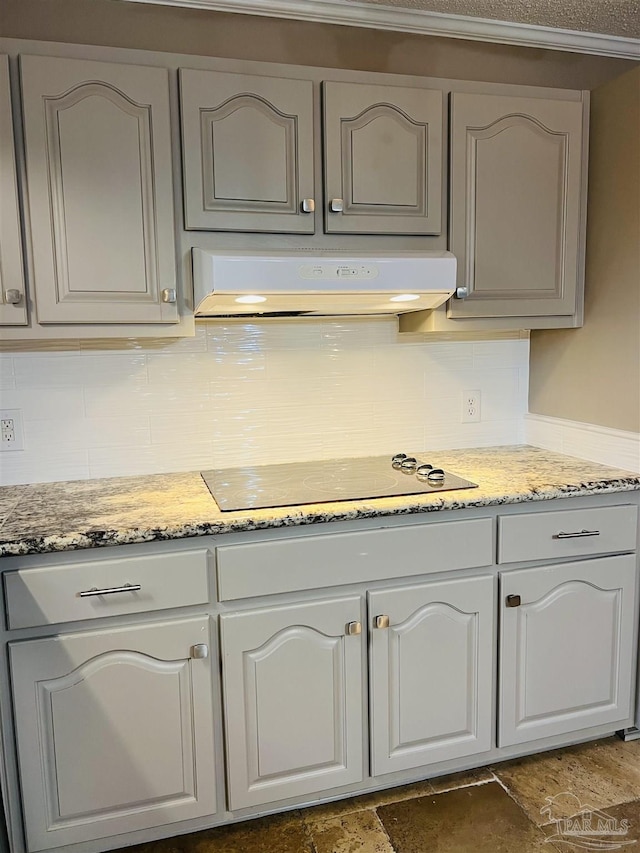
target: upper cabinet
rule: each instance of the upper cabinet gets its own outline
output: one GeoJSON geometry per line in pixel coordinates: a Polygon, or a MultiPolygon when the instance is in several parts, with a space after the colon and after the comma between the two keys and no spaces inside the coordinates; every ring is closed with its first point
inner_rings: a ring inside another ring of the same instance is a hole
{"type": "Polygon", "coordinates": [[[583,144],[583,102],[578,100],[557,100],[500,95],[456,93],[452,94],[451,139],[450,249],[458,258],[458,286],[467,290],[467,298],[450,300],[449,316],[455,318],[564,316],[576,314],[576,294],[580,273],[583,144]]]}
{"type": "Polygon", "coordinates": [[[314,233],[313,84],[309,81],[206,71],[180,70],[184,164],[185,224],[188,229],[314,233]]]}
{"type": "Polygon", "coordinates": [[[25,289],[20,230],[20,218],[17,193],[15,152],[14,147],[8,58],[1,54],[0,59],[0,325],[23,325],[27,324],[25,289]]]}
{"type": "Polygon", "coordinates": [[[177,323],[175,242],[168,76],[167,69],[51,57],[24,56],[21,61],[27,179],[27,195],[32,234],[34,298],[38,324],[98,324],[177,323]]]}
{"type": "Polygon", "coordinates": [[[332,232],[374,234],[439,234],[441,229],[441,208],[443,97],[441,91],[347,83],[325,82],[323,86],[324,129],[325,231],[332,232]]]}
{"type": "Polygon", "coordinates": [[[208,71],[180,70],[184,166],[185,220],[187,229],[199,229],[312,234],[320,227],[322,208],[326,232],[361,234],[440,234],[441,214],[443,93],[426,89],[329,82],[323,84],[322,148],[324,152],[325,198],[319,198],[314,177],[321,169],[313,154],[321,148],[314,135],[314,84],[310,81],[208,71]]]}

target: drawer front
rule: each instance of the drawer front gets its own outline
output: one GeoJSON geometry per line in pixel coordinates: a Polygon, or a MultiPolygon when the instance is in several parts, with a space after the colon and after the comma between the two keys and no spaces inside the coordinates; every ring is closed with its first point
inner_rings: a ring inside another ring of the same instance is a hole
{"type": "Polygon", "coordinates": [[[31,627],[118,615],[158,610],[207,603],[209,599],[209,591],[206,550],[127,558],[120,558],[55,566],[47,566],[4,573],[8,627],[12,629],[31,627]],[[103,589],[103,594],[93,594],[103,589]]]}
{"type": "Polygon", "coordinates": [[[630,551],[636,549],[637,509],[634,505],[610,507],[601,507],[590,509],[534,513],[498,517],[498,562],[503,563],[564,558],[630,551]]]}
{"type": "Polygon", "coordinates": [[[493,529],[492,518],[447,522],[281,540],[218,547],[216,553],[219,599],[228,600],[353,583],[429,574],[457,569],[493,565],[493,529]]]}

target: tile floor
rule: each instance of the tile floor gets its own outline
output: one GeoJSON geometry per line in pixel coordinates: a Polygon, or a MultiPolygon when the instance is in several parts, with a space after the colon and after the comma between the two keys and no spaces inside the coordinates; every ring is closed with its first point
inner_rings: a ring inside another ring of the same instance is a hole
{"type": "Polygon", "coordinates": [[[545,753],[481,769],[256,820],[130,848],[131,853],[532,853],[536,851],[576,853],[586,849],[615,850],[640,845],[640,741],[625,743],[615,737],[545,753]]]}

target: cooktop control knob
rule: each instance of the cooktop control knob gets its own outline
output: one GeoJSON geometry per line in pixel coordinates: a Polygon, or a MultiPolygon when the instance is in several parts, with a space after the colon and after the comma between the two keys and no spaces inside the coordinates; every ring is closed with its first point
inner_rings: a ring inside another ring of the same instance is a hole
{"type": "Polygon", "coordinates": [[[410,473],[415,472],[417,465],[417,461],[415,457],[407,457],[402,460],[400,464],[400,468],[403,472],[410,473]]]}
{"type": "Polygon", "coordinates": [[[400,468],[401,464],[403,460],[407,459],[407,454],[402,453],[398,453],[392,457],[392,467],[396,468],[400,468]]]}

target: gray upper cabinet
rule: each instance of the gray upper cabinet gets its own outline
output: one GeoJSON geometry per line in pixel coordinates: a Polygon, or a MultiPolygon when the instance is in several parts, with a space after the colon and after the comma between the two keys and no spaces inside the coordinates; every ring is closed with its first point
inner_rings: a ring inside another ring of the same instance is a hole
{"type": "Polygon", "coordinates": [[[451,129],[450,247],[458,260],[458,285],[468,289],[468,297],[450,301],[450,318],[563,316],[576,314],[576,295],[580,274],[584,103],[580,100],[557,100],[498,95],[453,93],[452,98],[451,129]]]}
{"type": "Polygon", "coordinates": [[[187,229],[314,233],[313,85],[310,81],[184,69],[180,73],[184,167],[185,223],[187,229]]]}
{"type": "Polygon", "coordinates": [[[25,56],[21,60],[28,199],[33,248],[33,276],[38,324],[110,323],[177,323],[175,241],[168,79],[167,69],[51,57],[25,56]]]}
{"type": "Polygon", "coordinates": [[[21,249],[20,224],[16,177],[16,169],[10,95],[10,84],[8,60],[3,54],[0,58],[0,325],[25,325],[27,321],[24,274],[21,249]]]}
{"type": "Polygon", "coordinates": [[[424,235],[441,233],[441,223],[443,99],[442,92],[417,88],[380,86],[350,83],[324,82],[323,87],[325,181],[325,226],[327,232],[424,235]]]}

